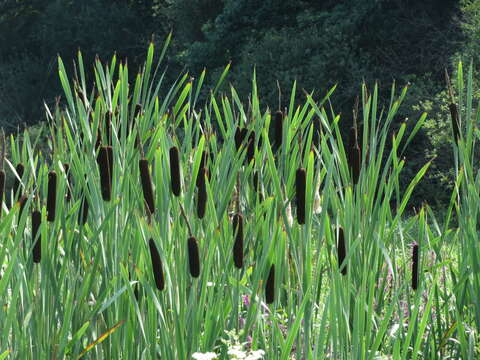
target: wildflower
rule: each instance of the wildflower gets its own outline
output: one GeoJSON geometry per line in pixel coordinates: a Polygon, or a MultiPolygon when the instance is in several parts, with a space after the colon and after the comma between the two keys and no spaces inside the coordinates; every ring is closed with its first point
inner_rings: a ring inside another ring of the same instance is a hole
{"type": "Polygon", "coordinates": [[[192,354],[192,358],[196,360],[208,360],[217,359],[218,357],[219,356],[215,353],[211,352],[204,353],[196,352],[192,354]]]}
{"type": "Polygon", "coordinates": [[[264,351],[260,349],[259,350],[251,351],[249,355],[244,359],[246,360],[256,360],[263,359],[264,354],[265,356],[265,351],[264,351]]]}
{"type": "Polygon", "coordinates": [[[250,301],[248,295],[242,295],[242,301],[244,305],[244,306],[249,307],[250,305],[250,301]]]}

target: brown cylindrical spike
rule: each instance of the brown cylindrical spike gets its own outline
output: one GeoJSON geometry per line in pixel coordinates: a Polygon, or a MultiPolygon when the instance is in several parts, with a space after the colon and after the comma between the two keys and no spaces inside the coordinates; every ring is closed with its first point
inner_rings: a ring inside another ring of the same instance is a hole
{"type": "Polygon", "coordinates": [[[112,141],[111,127],[112,117],[113,116],[111,111],[109,111],[105,116],[104,123],[105,121],[105,132],[108,146],[109,145],[111,145],[112,141]]]}
{"type": "Polygon", "coordinates": [[[281,111],[277,111],[274,118],[272,126],[273,126],[273,149],[275,150],[281,147],[282,143],[283,131],[283,114],[281,111]]]}
{"type": "Polygon", "coordinates": [[[139,165],[141,181],[144,199],[145,203],[150,214],[153,214],[155,210],[155,205],[154,200],[153,189],[149,170],[148,161],[145,159],[139,159],[139,165]]]}
{"type": "Polygon", "coordinates": [[[345,242],[344,231],[342,227],[340,227],[336,230],[338,231],[337,236],[337,247],[338,261],[338,265],[341,270],[342,275],[346,275],[347,273],[347,267],[346,263],[344,264],[344,262],[346,255],[346,246],[345,242]],[[342,265],[344,265],[343,268],[342,269],[342,265]]]}
{"type": "Polygon", "coordinates": [[[179,152],[178,147],[174,146],[169,149],[170,163],[171,186],[172,191],[175,196],[180,196],[181,190],[181,180],[180,167],[179,152]]]}
{"type": "Polygon", "coordinates": [[[99,150],[97,161],[99,168],[100,173],[101,189],[102,197],[104,201],[110,201],[111,199],[112,186],[113,172],[113,150],[111,146],[102,146],[99,150]]]}
{"type": "Polygon", "coordinates": [[[200,274],[200,265],[199,252],[198,245],[197,241],[195,237],[189,237],[188,240],[188,249],[189,267],[191,276],[195,278],[198,278],[200,274]]]}
{"type": "Polygon", "coordinates": [[[52,170],[52,171],[49,172],[48,177],[48,182],[47,205],[47,221],[50,222],[54,222],[56,213],[56,202],[57,180],[57,176],[56,172],[52,170]]]}
{"type": "Polygon", "coordinates": [[[201,219],[205,216],[207,200],[206,179],[206,170],[205,168],[201,168],[199,172],[200,180],[200,182],[198,188],[197,210],[197,215],[199,219],[201,219]]]}
{"type": "Polygon", "coordinates": [[[14,199],[18,199],[20,195],[19,188],[20,188],[21,180],[23,176],[24,172],[24,166],[22,163],[18,163],[16,166],[16,172],[18,176],[19,177],[15,177],[13,188],[14,194],[14,199]]]}
{"type": "Polygon", "coordinates": [[[458,106],[454,103],[450,103],[449,106],[450,113],[451,115],[452,129],[455,143],[458,145],[458,141],[460,136],[459,121],[458,106]]]}
{"type": "Polygon", "coordinates": [[[208,174],[207,162],[208,162],[207,154],[205,150],[202,153],[201,159],[200,162],[199,171],[197,175],[196,182],[197,189],[200,185],[201,181],[201,169],[203,168],[207,169],[206,170],[208,174]]]}
{"type": "Polygon", "coordinates": [[[39,263],[41,260],[41,233],[39,233],[39,229],[41,224],[41,212],[37,210],[36,210],[32,212],[32,219],[31,217],[32,225],[32,235],[33,251],[32,249],[33,261],[35,263],[39,263]]]}
{"type": "Polygon", "coordinates": [[[153,239],[149,239],[149,245],[152,265],[152,269],[157,289],[161,291],[163,290],[165,286],[164,277],[161,259],[157,248],[153,239]]]}
{"type": "Polygon", "coordinates": [[[349,143],[347,153],[347,159],[350,171],[352,178],[354,186],[357,184],[359,179],[361,167],[361,160],[362,156],[361,154],[361,150],[359,146],[357,136],[357,132],[353,126],[350,130],[349,143]]]}
{"type": "Polygon", "coordinates": [[[306,196],[306,171],[303,167],[296,170],[296,196],[297,216],[297,220],[299,224],[305,224],[305,216],[306,208],[305,210],[306,196]]]}
{"type": "Polygon", "coordinates": [[[240,214],[235,214],[233,217],[233,229],[235,237],[235,240],[233,248],[233,254],[234,264],[237,268],[241,269],[243,266],[243,216],[240,214]]]}
{"type": "Polygon", "coordinates": [[[275,289],[275,267],[273,263],[270,268],[269,274],[267,280],[265,289],[266,295],[266,303],[271,305],[274,301],[275,289]]]}
{"type": "Polygon", "coordinates": [[[412,255],[412,288],[413,290],[417,290],[418,286],[418,279],[419,271],[418,273],[419,263],[419,247],[417,243],[416,242],[413,246],[412,255]]]}

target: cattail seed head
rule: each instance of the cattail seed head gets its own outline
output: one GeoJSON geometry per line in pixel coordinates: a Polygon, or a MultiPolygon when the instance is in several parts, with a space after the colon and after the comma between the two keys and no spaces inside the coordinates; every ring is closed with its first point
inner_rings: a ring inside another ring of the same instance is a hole
{"type": "Polygon", "coordinates": [[[419,263],[419,246],[416,242],[413,246],[412,253],[412,288],[413,290],[417,290],[418,286],[418,279],[419,271],[418,273],[419,263]]]}
{"type": "Polygon", "coordinates": [[[347,153],[347,159],[352,178],[354,186],[358,183],[361,167],[361,150],[359,146],[358,141],[356,129],[353,126],[350,130],[350,138],[347,153]]]}
{"type": "Polygon", "coordinates": [[[237,127],[236,130],[234,138],[235,138],[235,144],[237,152],[240,150],[241,146],[247,137],[248,131],[246,128],[243,128],[237,127]]]}
{"type": "Polygon", "coordinates": [[[458,145],[458,141],[460,136],[459,121],[458,106],[454,103],[450,103],[449,106],[450,113],[451,115],[452,129],[455,143],[458,145]]]}
{"type": "Polygon", "coordinates": [[[178,147],[174,146],[169,149],[170,163],[171,186],[172,191],[175,196],[180,196],[181,190],[181,180],[180,167],[179,152],[178,147]]]}
{"type": "Polygon", "coordinates": [[[342,275],[346,275],[347,273],[347,269],[346,262],[342,268],[346,255],[346,246],[345,242],[344,231],[342,227],[338,227],[337,232],[337,249],[338,261],[338,265],[341,270],[342,275]]]}
{"type": "Polygon", "coordinates": [[[157,289],[161,291],[163,290],[165,286],[164,277],[161,259],[157,248],[155,243],[153,239],[149,239],[149,244],[152,266],[152,268],[157,289]]]}
{"type": "Polygon", "coordinates": [[[208,175],[208,169],[207,164],[208,160],[206,151],[204,150],[202,153],[202,155],[200,161],[199,171],[197,175],[196,182],[197,189],[199,186],[200,188],[201,178],[201,169],[205,168],[208,175]]]}
{"type": "Polygon", "coordinates": [[[150,214],[153,214],[155,210],[155,205],[154,200],[153,189],[147,159],[139,159],[139,165],[140,175],[143,193],[145,203],[148,210],[150,214]]]}
{"type": "Polygon", "coordinates": [[[200,274],[200,265],[199,252],[198,245],[197,241],[195,237],[189,237],[188,240],[188,249],[189,267],[191,276],[195,278],[198,278],[200,274]]]}
{"type": "Polygon", "coordinates": [[[296,194],[297,216],[297,220],[299,224],[305,224],[305,214],[306,208],[305,210],[306,196],[306,171],[303,167],[296,170],[296,194]]]}
{"type": "Polygon", "coordinates": [[[266,295],[266,303],[271,305],[274,301],[275,289],[275,268],[273,263],[270,268],[269,274],[267,280],[265,289],[266,295]]]}
{"type": "Polygon", "coordinates": [[[36,210],[32,212],[31,222],[32,220],[32,235],[33,251],[32,249],[33,261],[35,263],[39,263],[41,260],[41,233],[38,231],[40,227],[41,223],[41,212],[37,210],[36,210]]]}
{"type": "Polygon", "coordinates": [[[57,176],[56,172],[52,170],[52,171],[49,172],[48,177],[48,182],[47,205],[47,221],[52,223],[55,219],[56,209],[56,202],[57,180],[57,176]]]}
{"type": "Polygon", "coordinates": [[[274,118],[272,126],[273,126],[273,146],[274,150],[276,150],[281,147],[282,143],[283,131],[283,119],[284,117],[282,112],[281,111],[277,111],[274,118]]]}
{"type": "Polygon", "coordinates": [[[113,172],[113,150],[111,146],[101,146],[98,154],[97,161],[99,168],[100,173],[101,189],[102,197],[104,201],[110,201],[111,199],[112,186],[113,172]]]}
{"type": "Polygon", "coordinates": [[[14,186],[13,184],[14,198],[17,199],[20,195],[19,190],[21,182],[24,172],[24,167],[23,163],[18,163],[16,166],[16,172],[18,176],[19,177],[15,177],[14,186]]]}
{"type": "Polygon", "coordinates": [[[243,266],[243,216],[238,213],[233,216],[233,227],[235,239],[233,250],[233,254],[234,264],[237,268],[241,269],[243,266]]]}
{"type": "Polygon", "coordinates": [[[108,146],[109,145],[111,145],[112,141],[111,137],[112,137],[111,131],[111,127],[112,117],[113,115],[111,111],[108,111],[108,112],[105,117],[104,121],[105,125],[105,132],[108,146]]]}
{"type": "Polygon", "coordinates": [[[204,217],[206,210],[207,197],[206,182],[206,170],[205,168],[201,168],[199,172],[200,180],[200,182],[198,188],[197,210],[197,215],[200,220],[204,217]]]}

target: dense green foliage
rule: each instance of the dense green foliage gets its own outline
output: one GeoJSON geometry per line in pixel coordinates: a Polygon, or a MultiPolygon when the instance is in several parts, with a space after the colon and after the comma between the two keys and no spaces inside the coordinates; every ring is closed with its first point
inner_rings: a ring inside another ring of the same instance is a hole
{"type": "MultiPolygon", "coordinates": [[[[445,114],[435,112],[444,105],[438,102],[445,90],[444,69],[453,70],[453,64],[461,58],[479,64],[480,0],[439,0],[417,1],[405,0],[325,1],[303,0],[294,1],[272,0],[125,0],[121,1],[95,0],[86,2],[34,0],[19,1],[5,0],[0,2],[0,124],[10,132],[20,126],[33,124],[45,119],[43,102],[52,105],[61,93],[60,85],[55,75],[56,55],[61,54],[69,71],[78,48],[82,49],[87,63],[97,54],[104,59],[116,52],[120,60],[126,61],[135,68],[153,34],[160,39],[173,30],[172,50],[168,59],[169,69],[165,76],[171,82],[183,68],[196,78],[207,67],[206,84],[211,86],[230,61],[231,69],[227,83],[234,83],[241,99],[247,100],[250,90],[250,79],[255,67],[259,84],[259,94],[266,106],[274,109],[287,107],[293,81],[297,81],[297,101],[304,101],[306,91],[318,99],[334,84],[338,85],[332,102],[336,111],[342,114],[341,128],[345,131],[351,124],[351,115],[354,99],[364,81],[369,87],[378,82],[381,96],[379,102],[388,107],[390,87],[394,79],[400,86],[411,84],[404,106],[397,114],[393,128],[394,132],[405,118],[416,119],[420,108],[431,110],[429,121],[407,153],[407,170],[402,181],[403,187],[425,163],[436,156],[430,172],[414,195],[412,206],[424,202],[445,204],[446,199],[432,196],[432,188],[452,184],[451,149],[438,140],[449,137],[445,114]]],[[[207,85],[200,96],[200,101],[207,100],[209,91],[207,85]]],[[[91,69],[87,69],[87,76],[91,76],[91,69]]]]}

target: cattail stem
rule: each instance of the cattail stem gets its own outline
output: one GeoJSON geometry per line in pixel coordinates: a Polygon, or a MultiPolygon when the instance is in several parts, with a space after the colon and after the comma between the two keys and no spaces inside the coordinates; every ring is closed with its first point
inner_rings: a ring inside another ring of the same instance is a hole
{"type": "Polygon", "coordinates": [[[274,301],[275,289],[275,267],[273,263],[270,268],[269,274],[267,280],[265,289],[266,295],[266,303],[271,305],[274,301]]]}
{"type": "Polygon", "coordinates": [[[233,216],[233,227],[235,238],[233,249],[233,254],[234,264],[237,268],[241,269],[243,266],[243,239],[244,235],[243,228],[243,217],[239,212],[233,216]]]}
{"type": "Polygon", "coordinates": [[[163,290],[165,286],[163,270],[161,259],[157,248],[155,243],[152,237],[149,241],[149,245],[152,265],[152,269],[157,289],[161,291],[163,290]]]}
{"type": "Polygon", "coordinates": [[[48,177],[48,182],[47,205],[47,221],[50,222],[54,222],[56,213],[56,202],[57,180],[57,176],[56,172],[52,170],[52,171],[49,172],[48,177]]]}
{"type": "Polygon", "coordinates": [[[195,278],[198,278],[200,274],[200,265],[199,252],[198,245],[197,241],[195,237],[192,236],[188,238],[188,249],[189,267],[191,276],[195,278]]]}
{"type": "Polygon", "coordinates": [[[340,270],[341,268],[341,272],[344,277],[347,273],[347,267],[346,262],[344,265],[344,261],[346,257],[346,246],[344,234],[344,231],[342,227],[337,228],[337,243],[338,265],[340,270]]]}
{"type": "Polygon", "coordinates": [[[197,215],[199,219],[203,219],[204,215],[205,216],[207,200],[206,179],[206,170],[205,168],[201,168],[199,172],[200,180],[199,186],[198,189],[197,210],[197,215]]]}
{"type": "Polygon", "coordinates": [[[33,261],[35,263],[39,263],[41,260],[41,233],[39,233],[39,229],[41,224],[41,212],[37,210],[36,210],[32,212],[32,235],[33,251],[32,249],[33,261]]]}
{"type": "Polygon", "coordinates": [[[418,286],[418,278],[419,272],[418,274],[419,262],[419,246],[416,242],[413,246],[412,255],[412,288],[413,290],[417,290],[418,286]]]}
{"type": "Polygon", "coordinates": [[[180,196],[181,190],[181,177],[180,170],[179,151],[177,146],[171,147],[169,152],[170,160],[171,187],[172,191],[175,196],[180,196]]]}
{"type": "Polygon", "coordinates": [[[155,205],[154,200],[153,189],[149,170],[148,161],[145,159],[139,159],[139,165],[141,181],[144,198],[145,203],[149,214],[153,214],[155,210],[155,205]]]}
{"type": "Polygon", "coordinates": [[[97,161],[99,168],[100,173],[101,189],[102,197],[104,201],[110,201],[111,199],[112,188],[113,170],[113,150],[111,146],[102,146],[99,150],[97,161]]]}
{"type": "Polygon", "coordinates": [[[296,170],[296,194],[297,216],[297,220],[299,224],[305,224],[305,214],[306,208],[305,210],[306,198],[306,171],[303,167],[296,170]]]}

